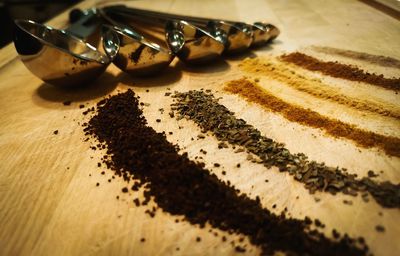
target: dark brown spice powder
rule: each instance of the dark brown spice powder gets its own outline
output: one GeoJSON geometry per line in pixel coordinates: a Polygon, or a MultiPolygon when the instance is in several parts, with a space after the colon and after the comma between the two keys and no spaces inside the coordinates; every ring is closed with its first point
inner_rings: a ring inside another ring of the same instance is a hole
{"type": "Polygon", "coordinates": [[[280,59],[286,62],[291,63],[312,71],[317,71],[329,76],[354,81],[364,82],[370,84],[393,90],[398,91],[400,90],[400,78],[385,78],[382,74],[378,75],[373,73],[369,73],[357,67],[330,61],[326,62],[317,59],[308,55],[299,52],[296,52],[280,56],[280,59]]]}
{"type": "Polygon", "coordinates": [[[93,136],[103,143],[107,144],[107,153],[108,157],[104,158],[105,163],[117,174],[127,180],[138,179],[146,183],[145,197],[153,199],[161,209],[173,215],[183,215],[188,222],[202,226],[207,222],[216,228],[226,231],[240,233],[247,236],[252,243],[261,247],[264,254],[272,254],[277,251],[281,251],[294,255],[365,255],[368,249],[364,244],[362,249],[355,246],[358,242],[346,236],[335,241],[330,240],[321,233],[310,228],[304,221],[287,218],[285,214],[277,215],[273,214],[261,206],[259,200],[253,200],[238,192],[234,187],[228,185],[204,168],[204,164],[196,163],[188,159],[187,154],[178,155],[179,148],[166,140],[165,134],[159,133],[149,127],[138,106],[139,102],[133,91],[129,90],[125,93],[116,95],[109,98],[98,105],[97,113],[93,116],[88,125],[84,130],[88,136],[93,136]]]}

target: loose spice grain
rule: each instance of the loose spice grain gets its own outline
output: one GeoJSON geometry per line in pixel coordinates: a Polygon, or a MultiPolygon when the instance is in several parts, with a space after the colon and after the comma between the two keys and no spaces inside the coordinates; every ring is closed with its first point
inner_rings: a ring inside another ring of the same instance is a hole
{"type": "Polygon", "coordinates": [[[362,82],[378,86],[387,89],[398,91],[400,90],[400,78],[385,78],[382,74],[378,75],[374,73],[369,73],[357,67],[344,64],[338,62],[328,61],[327,62],[319,60],[311,56],[298,52],[293,52],[295,53],[285,54],[280,56],[280,59],[286,62],[291,63],[311,71],[317,71],[323,74],[328,75],[332,77],[346,79],[346,80],[362,82]]]}
{"type": "Polygon", "coordinates": [[[269,110],[280,114],[290,121],[295,122],[315,128],[321,129],[327,134],[337,138],[345,138],[354,142],[359,146],[366,148],[376,147],[381,149],[389,155],[396,156],[400,156],[400,139],[395,137],[382,135],[372,132],[360,129],[353,125],[345,123],[339,120],[325,117],[314,111],[297,106],[286,102],[273,95],[255,83],[245,78],[244,78],[228,82],[224,88],[225,91],[239,95],[247,100],[251,102],[256,103],[269,110]]]}
{"type": "Polygon", "coordinates": [[[393,184],[387,181],[379,184],[368,177],[357,179],[355,174],[349,174],[345,168],[324,166],[326,164],[308,160],[308,157],[304,153],[293,154],[280,143],[276,142],[270,138],[261,135],[261,132],[245,122],[245,120],[236,118],[233,112],[229,111],[225,106],[219,104],[218,100],[210,93],[206,93],[203,91],[189,91],[182,93],[176,92],[173,96],[175,101],[171,106],[172,110],[177,113],[177,120],[185,117],[195,122],[202,130],[211,132],[218,140],[241,146],[257,156],[263,161],[262,164],[268,168],[274,166],[278,167],[280,172],[288,172],[297,181],[303,183],[312,195],[315,191],[328,192],[334,195],[339,192],[350,195],[355,196],[359,193],[369,192],[380,205],[384,207],[395,208],[400,208],[400,184],[393,184]]]}
{"type": "Polygon", "coordinates": [[[286,217],[284,213],[277,216],[261,206],[259,200],[253,200],[221,180],[204,168],[204,164],[194,162],[189,160],[186,153],[178,154],[179,148],[166,140],[165,134],[157,132],[148,125],[138,105],[138,100],[133,91],[129,90],[127,92],[110,97],[97,106],[97,111],[84,130],[87,136],[93,136],[102,143],[107,144],[107,157],[103,158],[104,163],[118,175],[126,180],[137,179],[146,184],[144,195],[148,201],[152,198],[159,207],[173,215],[183,215],[187,221],[193,224],[198,224],[202,227],[207,223],[224,231],[240,233],[249,237],[250,242],[261,247],[263,254],[272,254],[278,251],[299,255],[366,255],[368,247],[346,236],[336,241],[330,240],[317,230],[313,230],[306,222],[286,217]]]}

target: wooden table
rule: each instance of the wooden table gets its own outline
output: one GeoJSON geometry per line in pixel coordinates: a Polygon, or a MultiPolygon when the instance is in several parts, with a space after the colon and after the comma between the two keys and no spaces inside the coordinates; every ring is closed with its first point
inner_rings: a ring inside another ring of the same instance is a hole
{"type": "MultiPolygon", "coordinates": [[[[91,106],[105,95],[132,88],[150,106],[145,108],[145,115],[151,125],[158,131],[174,131],[168,139],[184,148],[193,159],[202,147],[209,152],[203,159],[209,169],[216,160],[227,170],[232,170],[238,161],[242,163],[242,172],[228,171],[226,176],[221,175],[221,170],[212,170],[222,179],[227,180],[251,197],[260,196],[265,207],[278,213],[286,207],[292,216],[298,218],[318,218],[326,224],[325,232],[330,236],[333,228],[353,236],[364,236],[374,255],[398,255],[400,248],[400,213],[398,209],[384,209],[374,202],[365,203],[359,198],[321,194],[311,195],[288,175],[247,162],[245,153],[236,155],[235,162],[231,162],[233,149],[216,150],[218,142],[212,135],[201,141],[191,141],[200,131],[191,121],[178,121],[166,117],[171,99],[163,96],[167,87],[173,90],[186,91],[190,89],[211,88],[223,96],[222,103],[273,139],[285,143],[292,152],[304,152],[312,159],[336,166],[346,167],[354,173],[365,176],[368,170],[384,171],[378,179],[400,183],[400,159],[374,150],[359,149],[349,142],[328,137],[321,132],[288,121],[277,114],[270,113],[235,96],[223,94],[221,89],[224,82],[243,75],[236,66],[241,58],[231,58],[219,65],[190,69],[178,63],[166,73],[152,79],[138,79],[122,74],[113,65],[92,87],[66,92],[45,84],[29,72],[18,58],[12,44],[0,50],[0,255],[234,255],[235,251],[230,244],[221,242],[222,231],[215,230],[221,235],[217,238],[206,230],[184,222],[174,223],[175,218],[159,211],[154,219],[144,213],[145,207],[135,207],[129,195],[120,193],[125,182],[118,179],[108,182],[112,172],[101,175],[103,169],[96,167],[102,153],[89,150],[90,143],[85,142],[81,124],[85,119],[79,105],[91,106]],[[386,230],[383,234],[375,231],[376,224],[384,225],[386,230]],[[342,204],[343,199],[352,199],[353,206],[342,204]],[[66,100],[73,100],[71,107],[61,104],[66,100]],[[162,107],[167,109],[162,116],[157,109],[162,107]],[[202,242],[195,242],[196,236],[201,236],[202,242]],[[161,124],[154,121],[161,116],[161,124]],[[272,209],[271,204],[277,204],[277,209],[272,209]],[[139,242],[143,236],[147,242],[139,242]],[[52,133],[59,130],[58,136],[52,133]],[[321,199],[317,204],[315,197],[321,199]]],[[[255,55],[275,54],[313,45],[329,46],[400,58],[400,22],[356,0],[319,1],[315,0],[283,1],[266,0],[186,1],[164,1],[134,1],[133,5],[158,10],[247,21],[267,20],[279,27],[283,33],[274,44],[254,52],[255,55]]],[[[48,23],[60,28],[67,26],[67,11],[48,23]]],[[[368,65],[368,69],[399,76],[399,69],[381,68],[368,65]]],[[[259,249],[249,244],[246,254],[258,255],[259,249]]],[[[94,1],[85,1],[77,6],[83,9],[92,6],[94,1]]],[[[372,127],[384,127],[384,124],[375,123],[372,127]]],[[[236,235],[223,234],[231,240],[236,235]]],[[[400,101],[399,96],[394,96],[397,105],[400,101]]],[[[269,81],[261,80],[265,86],[269,81]]],[[[399,131],[387,130],[393,134],[399,131]]]]}

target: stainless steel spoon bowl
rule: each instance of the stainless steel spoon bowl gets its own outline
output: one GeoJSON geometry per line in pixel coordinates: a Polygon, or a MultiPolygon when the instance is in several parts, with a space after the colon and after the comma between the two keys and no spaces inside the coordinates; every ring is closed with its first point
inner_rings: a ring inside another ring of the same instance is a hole
{"type": "Polygon", "coordinates": [[[280,35],[280,31],[278,28],[271,24],[264,22],[255,22],[253,25],[254,29],[253,40],[253,44],[254,46],[258,46],[269,42],[273,40],[280,35]]]}
{"type": "Polygon", "coordinates": [[[103,45],[107,53],[108,43],[109,45],[119,40],[119,51],[117,52],[113,62],[118,68],[134,76],[145,76],[152,75],[166,68],[174,58],[174,56],[170,50],[162,47],[159,45],[146,39],[145,37],[131,29],[130,27],[119,24],[121,25],[108,26],[109,30],[103,33],[103,45]],[[113,38],[112,32],[118,36],[110,40],[104,40],[104,38],[113,38]]]}
{"type": "MultiPolygon", "coordinates": [[[[103,73],[112,60],[112,56],[101,53],[94,47],[78,38],[63,30],[59,30],[30,20],[15,20],[16,27],[15,31],[14,44],[16,49],[23,63],[32,73],[45,82],[56,86],[67,87],[74,87],[89,83],[103,73]]],[[[110,48],[116,45],[109,45],[110,48]]],[[[108,52],[113,52],[109,49],[108,52]]]]}
{"type": "Polygon", "coordinates": [[[111,6],[102,8],[102,11],[120,23],[128,24],[135,29],[147,35],[156,33],[165,38],[171,51],[181,60],[190,64],[197,64],[206,63],[213,59],[220,56],[223,51],[227,39],[225,32],[217,27],[214,31],[207,31],[187,21],[179,19],[172,19],[147,11],[143,12],[128,8],[124,6],[111,6]]]}

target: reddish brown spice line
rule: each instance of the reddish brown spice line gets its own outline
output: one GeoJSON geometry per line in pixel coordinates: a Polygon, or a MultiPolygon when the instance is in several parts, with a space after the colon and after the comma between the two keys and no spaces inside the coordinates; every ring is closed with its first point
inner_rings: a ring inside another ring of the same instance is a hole
{"type": "MultiPolygon", "coordinates": [[[[135,179],[140,180],[145,190],[144,194],[146,199],[154,199],[158,206],[170,214],[184,216],[186,220],[193,224],[199,224],[202,228],[206,223],[224,231],[234,232],[248,236],[251,243],[260,246],[264,255],[272,255],[278,251],[293,255],[365,255],[368,251],[367,247],[360,239],[354,240],[345,235],[341,239],[330,240],[322,233],[316,230],[312,230],[310,226],[312,222],[309,218],[298,220],[287,217],[284,213],[277,215],[262,207],[258,197],[255,201],[228,184],[220,180],[200,163],[189,160],[186,154],[178,154],[179,148],[166,140],[165,133],[158,133],[152,128],[148,126],[140,108],[138,100],[133,91],[129,90],[125,93],[119,94],[99,102],[97,110],[85,129],[86,135],[93,136],[107,146],[107,155],[102,160],[118,175],[128,180],[135,179]]],[[[321,222],[315,221],[316,225],[321,222]]]]}
{"type": "Polygon", "coordinates": [[[400,78],[385,78],[381,73],[380,75],[373,73],[366,72],[363,70],[357,67],[330,61],[326,62],[317,59],[308,55],[298,52],[293,52],[295,53],[285,54],[280,56],[280,59],[288,63],[292,63],[296,65],[311,71],[317,71],[332,77],[346,79],[346,80],[362,82],[388,89],[396,91],[400,91],[400,78]]]}
{"type": "Polygon", "coordinates": [[[357,145],[366,148],[376,147],[381,149],[388,155],[400,157],[400,139],[395,137],[382,135],[360,129],[353,125],[345,123],[339,120],[326,117],[314,111],[290,104],[269,93],[254,82],[244,78],[228,82],[224,89],[226,91],[237,94],[251,102],[256,103],[269,110],[280,114],[290,121],[299,123],[310,127],[322,129],[323,131],[332,136],[338,138],[344,138],[353,141],[357,145]]]}

